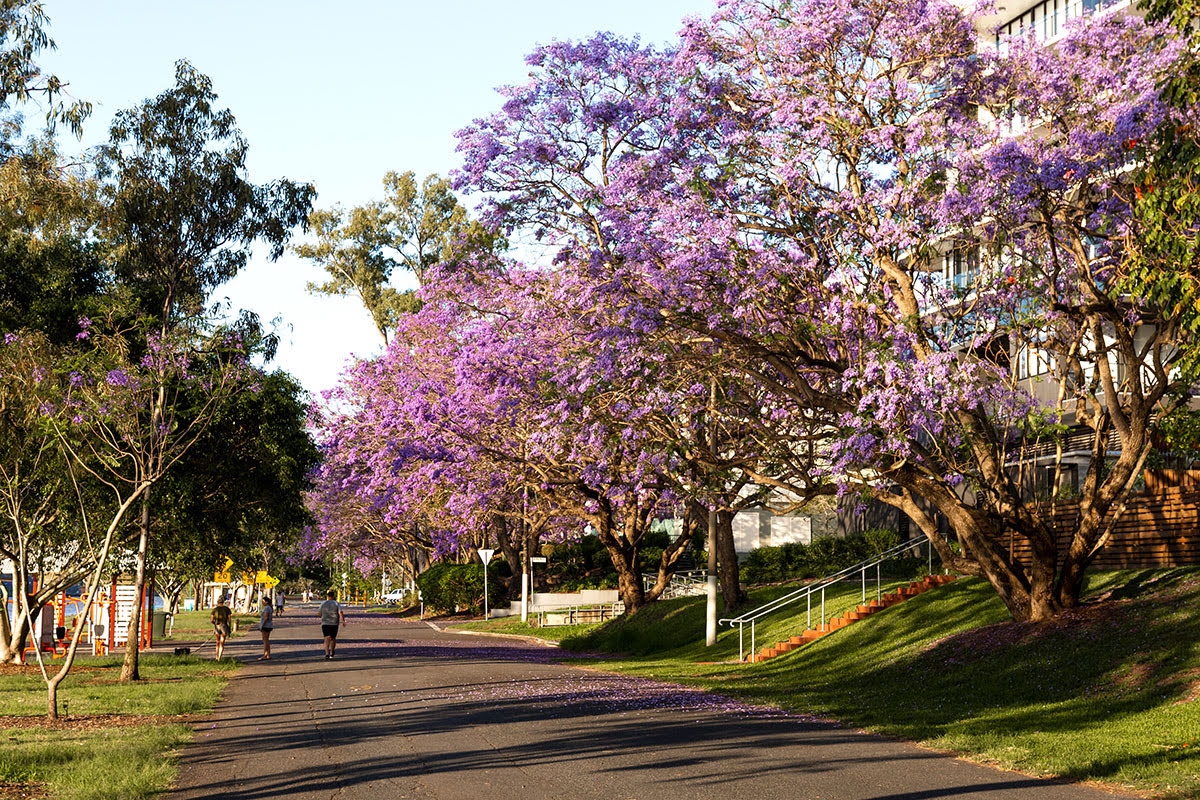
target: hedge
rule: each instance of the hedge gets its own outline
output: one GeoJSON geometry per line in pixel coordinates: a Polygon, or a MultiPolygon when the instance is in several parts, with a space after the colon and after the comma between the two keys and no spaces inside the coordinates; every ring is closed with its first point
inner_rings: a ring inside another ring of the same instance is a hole
{"type": "MultiPolygon", "coordinates": [[[[430,608],[448,613],[463,611],[470,613],[482,613],[484,597],[484,569],[482,564],[456,564],[441,562],[432,566],[419,575],[416,582],[425,605],[430,608]]],[[[489,598],[493,604],[501,599],[503,590],[496,571],[492,570],[488,574],[489,598]]]]}
{"type": "Polygon", "coordinates": [[[831,574],[885,551],[899,544],[899,536],[893,531],[882,529],[872,529],[850,538],[828,537],[815,538],[810,544],[793,543],[780,546],[756,548],[744,558],[741,573],[742,580],[752,584],[800,578],[816,578],[831,574]]]}

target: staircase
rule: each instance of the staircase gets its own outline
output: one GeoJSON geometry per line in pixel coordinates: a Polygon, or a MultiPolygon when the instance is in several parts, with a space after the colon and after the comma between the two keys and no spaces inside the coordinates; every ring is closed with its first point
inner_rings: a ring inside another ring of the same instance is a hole
{"type": "Polygon", "coordinates": [[[956,576],[950,575],[930,575],[922,580],[914,581],[892,593],[883,595],[879,600],[868,605],[861,605],[841,616],[832,618],[818,628],[806,630],[802,634],[774,644],[748,656],[745,661],[752,663],[758,663],[791,651],[835,631],[853,624],[889,607],[899,604],[910,598],[954,580],[956,576]]]}

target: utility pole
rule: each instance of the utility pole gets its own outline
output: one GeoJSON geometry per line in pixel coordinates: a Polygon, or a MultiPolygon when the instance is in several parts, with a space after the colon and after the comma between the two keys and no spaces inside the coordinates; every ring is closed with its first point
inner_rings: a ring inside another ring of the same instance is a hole
{"type": "MultiPolygon", "coordinates": [[[[709,505],[707,539],[706,611],[706,647],[716,644],[717,630],[717,597],[718,593],[717,556],[717,516],[716,499],[714,496],[709,505]]],[[[708,416],[709,428],[709,448],[715,464],[717,452],[716,439],[717,427],[715,418],[716,390],[715,379],[711,379],[708,416]]]]}

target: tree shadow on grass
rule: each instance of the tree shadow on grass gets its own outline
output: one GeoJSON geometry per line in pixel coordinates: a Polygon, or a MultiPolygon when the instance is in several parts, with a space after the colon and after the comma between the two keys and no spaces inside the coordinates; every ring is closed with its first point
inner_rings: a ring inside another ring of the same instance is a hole
{"type": "MultiPolygon", "coordinates": [[[[764,666],[758,675],[796,692],[790,701],[777,695],[769,698],[916,740],[941,740],[970,748],[995,749],[998,742],[1020,747],[1023,740],[1042,736],[1041,748],[1054,748],[1053,736],[1075,751],[1064,757],[1044,752],[1064,777],[1102,780],[1156,774],[1186,775],[1200,756],[1200,724],[1187,731],[1185,720],[1200,691],[1200,614],[1200,571],[1182,570],[1138,572],[1094,601],[1044,623],[995,622],[980,626],[979,619],[1003,614],[985,584],[966,581],[918,598],[822,642],[764,666]],[[930,627],[947,633],[930,645],[930,627]],[[1177,737],[1193,737],[1188,748],[1177,737]]],[[[730,684],[739,695],[763,696],[762,684],[749,669],[730,684]]],[[[1200,784],[1192,768],[1193,792],[1200,784]]]]}

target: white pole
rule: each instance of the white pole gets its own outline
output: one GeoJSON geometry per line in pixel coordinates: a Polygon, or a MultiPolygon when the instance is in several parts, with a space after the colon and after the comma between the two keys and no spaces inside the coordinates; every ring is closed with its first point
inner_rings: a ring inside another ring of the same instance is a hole
{"type": "Polygon", "coordinates": [[[707,546],[708,550],[706,584],[706,646],[715,645],[717,636],[717,599],[718,593],[716,521],[717,515],[715,504],[710,508],[708,516],[708,523],[707,546]]]}
{"type": "MultiPolygon", "coordinates": [[[[710,501],[708,517],[707,546],[706,605],[706,646],[714,646],[717,638],[717,601],[718,591],[717,522],[716,497],[710,501]]],[[[716,391],[715,380],[710,382],[710,394],[708,420],[709,424],[709,448],[714,460],[717,452],[715,410],[716,391]]]]}
{"type": "Polygon", "coordinates": [[[488,565],[486,561],[484,561],[484,599],[485,603],[484,612],[484,620],[489,619],[488,596],[488,565]]]}
{"type": "Polygon", "coordinates": [[[523,571],[522,574],[522,589],[521,612],[521,618],[522,622],[527,622],[529,609],[528,584],[528,573],[523,571]]]}

